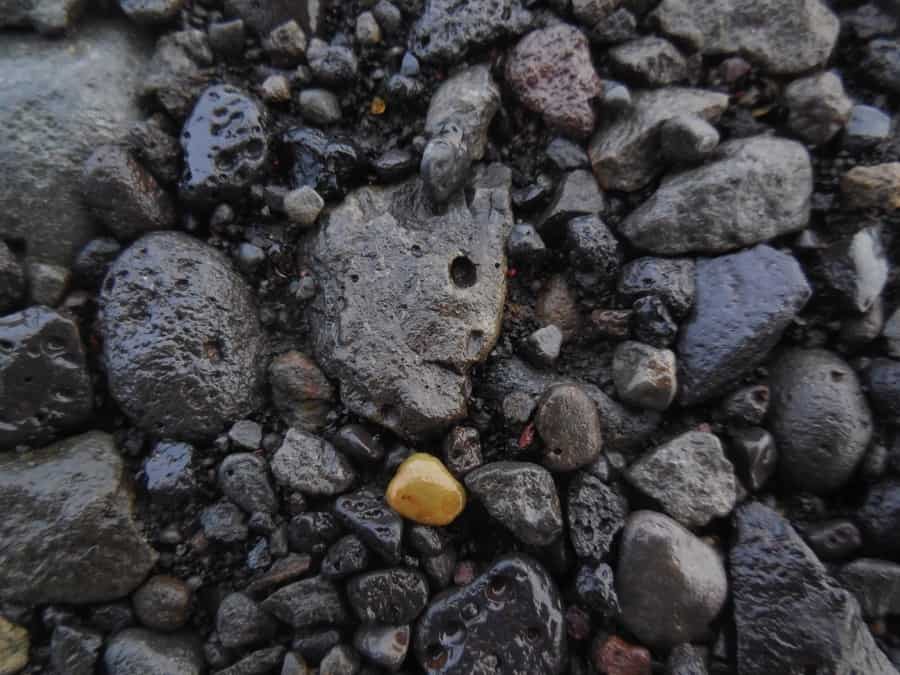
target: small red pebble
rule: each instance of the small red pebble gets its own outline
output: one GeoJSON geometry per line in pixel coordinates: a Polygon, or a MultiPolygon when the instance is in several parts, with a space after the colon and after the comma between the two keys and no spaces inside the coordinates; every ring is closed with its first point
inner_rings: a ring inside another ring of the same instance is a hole
{"type": "Polygon", "coordinates": [[[460,586],[465,586],[471,583],[474,579],[476,575],[475,563],[472,561],[460,561],[455,567],[453,580],[455,585],[460,586]]]}
{"type": "Polygon", "coordinates": [[[609,675],[651,675],[651,657],[649,651],[645,648],[632,645],[617,636],[611,636],[603,642],[598,641],[594,649],[594,658],[595,666],[599,672],[609,675]]]}
{"type": "Polygon", "coordinates": [[[591,627],[589,615],[577,605],[571,605],[566,611],[566,623],[568,636],[572,639],[578,641],[584,640],[589,636],[591,627]]]}
{"type": "Polygon", "coordinates": [[[529,423],[524,429],[521,434],[518,441],[518,446],[520,449],[524,449],[530,446],[534,440],[535,432],[535,427],[533,423],[529,423]]]}
{"type": "Polygon", "coordinates": [[[515,268],[509,268],[507,271],[507,276],[508,278],[512,278],[516,277],[517,273],[517,269],[515,268]]]}

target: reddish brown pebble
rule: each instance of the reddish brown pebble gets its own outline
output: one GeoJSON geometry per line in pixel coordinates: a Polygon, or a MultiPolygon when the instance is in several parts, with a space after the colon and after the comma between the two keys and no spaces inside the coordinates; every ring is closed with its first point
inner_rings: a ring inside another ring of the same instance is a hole
{"type": "Polygon", "coordinates": [[[612,636],[602,642],[595,644],[594,655],[595,666],[599,672],[609,675],[651,675],[651,657],[649,651],[645,648],[632,645],[617,636],[612,636]]]}
{"type": "Polygon", "coordinates": [[[455,568],[453,580],[455,585],[460,586],[465,586],[472,582],[476,575],[476,570],[474,562],[470,561],[460,561],[455,568]]]}

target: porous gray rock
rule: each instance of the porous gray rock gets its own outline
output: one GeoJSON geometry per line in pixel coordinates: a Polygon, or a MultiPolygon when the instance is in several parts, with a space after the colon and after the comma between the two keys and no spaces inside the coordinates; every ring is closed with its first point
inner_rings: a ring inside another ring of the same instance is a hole
{"type": "Polygon", "coordinates": [[[656,87],[670,85],[685,79],[687,75],[687,63],[684,57],[676,47],[666,39],[656,36],[644,36],[617,46],[608,52],[612,69],[624,80],[633,81],[642,86],[656,87]]]}
{"type": "Polygon", "coordinates": [[[147,235],[125,250],[109,270],[101,292],[103,351],[110,391],[124,412],[140,427],[163,437],[187,440],[204,440],[221,431],[228,423],[246,416],[256,408],[262,394],[264,341],[252,291],[224,254],[189,236],[174,232],[160,232],[147,235]]]}
{"type": "Polygon", "coordinates": [[[347,491],[356,480],[356,474],[349,461],[326,440],[307,432],[296,429],[290,429],[285,436],[284,441],[271,460],[271,470],[277,482],[282,485],[305,494],[330,496],[347,491]]]}
{"type": "Polygon", "coordinates": [[[621,490],[607,485],[597,477],[585,470],[578,473],[575,478],[569,485],[567,496],[567,512],[568,534],[574,550],[579,558],[596,561],[603,560],[609,554],[613,540],[624,525],[628,510],[628,503],[621,490]]]}

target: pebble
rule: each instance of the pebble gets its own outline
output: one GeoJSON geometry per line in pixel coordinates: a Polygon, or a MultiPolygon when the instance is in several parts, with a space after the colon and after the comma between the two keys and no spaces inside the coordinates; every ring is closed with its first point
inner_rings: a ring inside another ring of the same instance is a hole
{"type": "Polygon", "coordinates": [[[414,453],[403,462],[397,470],[386,491],[386,498],[389,505],[402,516],[420,524],[443,526],[453,522],[465,507],[466,499],[465,488],[456,480],[439,459],[426,453],[414,453]]]}
{"type": "Polygon", "coordinates": [[[208,39],[212,50],[227,57],[238,57],[243,53],[245,42],[245,25],[243,20],[239,18],[226,21],[211,22],[208,27],[208,39]]]}
{"type": "MultiPolygon", "coordinates": [[[[25,668],[29,660],[30,639],[28,631],[24,628],[13,623],[0,616],[0,673],[12,675],[19,672],[25,668]]],[[[83,675],[84,671],[80,670],[76,675],[83,675]]],[[[60,672],[70,672],[68,671],[56,671],[60,672]]]]}
{"type": "Polygon", "coordinates": [[[590,288],[606,285],[617,277],[622,252],[618,240],[607,225],[596,214],[571,218],[565,225],[566,241],[571,265],[576,271],[576,277],[582,286],[590,288]]]}
{"type": "Polygon", "coordinates": [[[633,304],[637,299],[648,296],[659,296],[674,316],[680,318],[685,317],[693,306],[696,292],[695,283],[695,261],[689,258],[674,258],[640,257],[625,264],[620,271],[617,287],[618,294],[624,303],[633,304]]]}
{"type": "Polygon", "coordinates": [[[618,396],[623,402],[637,407],[660,411],[666,410],[675,398],[677,387],[675,354],[668,349],[659,349],[633,341],[625,341],[616,346],[613,357],[613,378],[618,396]]]}
{"type": "Polygon", "coordinates": [[[627,642],[619,636],[613,635],[604,640],[598,638],[593,653],[593,662],[598,671],[610,675],[651,675],[652,671],[650,651],[645,648],[627,642]]]}
{"type": "Polygon", "coordinates": [[[166,634],[157,633],[141,628],[128,628],[112,637],[107,643],[103,656],[103,664],[108,675],[133,675],[138,672],[144,675],[201,675],[206,671],[203,653],[199,642],[186,633],[166,634]]]}
{"type": "Polygon", "coordinates": [[[306,51],[306,57],[310,68],[315,79],[325,85],[339,87],[351,84],[356,78],[358,66],[358,61],[353,51],[348,47],[335,44],[330,45],[318,38],[312,38],[306,51]]]}
{"type": "Polygon", "coordinates": [[[880,419],[892,427],[900,426],[900,362],[890,359],[878,358],[873,360],[865,372],[864,379],[871,402],[880,419]]]}
{"type": "Polygon", "coordinates": [[[561,675],[566,661],[566,642],[562,600],[551,577],[537,561],[520,553],[495,559],[485,572],[464,586],[436,597],[427,608],[418,622],[413,647],[420,666],[430,672],[457,672],[461,673],[494,672],[500,667],[511,672],[539,672],[546,675],[561,675]]]}
{"type": "Polygon", "coordinates": [[[641,86],[656,87],[670,85],[687,78],[687,62],[678,49],[669,41],[657,36],[646,36],[623,43],[609,50],[608,54],[613,71],[620,77],[628,81],[633,81],[641,86]]]}
{"type": "Polygon", "coordinates": [[[300,25],[293,19],[274,27],[262,41],[262,45],[274,66],[282,68],[292,68],[301,63],[304,58],[307,47],[307,37],[300,25]]]}
{"type": "Polygon", "coordinates": [[[821,145],[832,139],[846,124],[850,118],[853,104],[845,92],[841,78],[833,70],[793,80],[784,90],[784,98],[788,111],[788,126],[793,133],[811,145],[821,145]]]}
{"type": "Polygon", "coordinates": [[[324,427],[336,396],[334,388],[315,362],[306,355],[296,351],[288,351],[274,358],[268,368],[269,381],[272,391],[272,399],[282,418],[289,426],[309,431],[316,431],[324,427]]]}
{"type": "Polygon", "coordinates": [[[341,596],[340,589],[335,583],[320,576],[289,583],[267,597],[260,605],[261,609],[294,628],[304,628],[320,624],[345,624],[349,617],[341,596]]]}
{"type": "Polygon", "coordinates": [[[868,555],[896,560],[900,558],[900,543],[895,535],[900,524],[900,483],[889,479],[876,484],[869,489],[855,517],[863,536],[864,552],[868,555]]]}
{"type": "Polygon", "coordinates": [[[506,80],[516,95],[525,107],[541,115],[548,126],[579,138],[586,138],[593,131],[596,120],[590,101],[600,96],[602,91],[601,82],[593,67],[587,37],[579,30],[564,23],[530,32],[509,53],[506,68],[506,80]]]}
{"type": "Polygon", "coordinates": [[[245,275],[252,276],[262,266],[266,259],[266,253],[260,248],[253,244],[243,242],[238,246],[236,254],[236,261],[237,266],[245,275]]]}
{"type": "Polygon", "coordinates": [[[366,660],[391,672],[398,670],[402,665],[406,658],[411,639],[411,631],[409,625],[391,626],[376,624],[368,624],[360,627],[355,633],[353,643],[355,648],[366,660]]]}
{"type": "Polygon", "coordinates": [[[569,485],[567,496],[567,518],[569,538],[576,555],[581,559],[598,562],[606,558],[610,551],[614,539],[624,525],[628,510],[628,502],[620,490],[606,485],[599,478],[581,470],[569,485]]]}
{"type": "Polygon", "coordinates": [[[535,417],[535,427],[544,445],[542,461],[549,470],[562,472],[571,471],[589,464],[596,460],[602,449],[603,441],[601,421],[596,406],[581,387],[573,384],[554,385],[546,391],[538,405],[535,417]]]}
{"type": "Polygon", "coordinates": [[[852,152],[873,147],[890,137],[892,122],[890,115],[875,107],[863,105],[854,105],[851,110],[850,116],[845,126],[843,140],[843,146],[852,152]]]}
{"type": "Polygon", "coordinates": [[[860,71],[871,83],[880,88],[895,94],[900,91],[900,44],[895,39],[885,38],[878,38],[868,42],[865,48],[860,66],[860,71]]]}
{"type": "Polygon", "coordinates": [[[840,186],[843,202],[848,208],[857,209],[875,209],[887,211],[893,211],[900,208],[900,161],[870,166],[857,166],[850,170],[841,177],[840,186]]]}
{"type": "Polygon", "coordinates": [[[178,15],[184,4],[183,0],[119,0],[119,5],[128,18],[140,25],[153,25],[166,23],[178,15]]]}
{"type": "Polygon", "coordinates": [[[277,646],[255,651],[242,658],[228,668],[216,671],[215,675],[266,675],[282,664],[285,651],[284,647],[277,646]]]}
{"type": "Polygon", "coordinates": [[[298,97],[299,110],[305,121],[312,124],[325,126],[339,122],[342,116],[340,102],[336,95],[325,89],[313,88],[301,91],[298,97]]]}
{"type": "Polygon", "coordinates": [[[551,368],[559,356],[563,338],[563,334],[557,326],[551,324],[533,332],[524,340],[521,346],[522,355],[535,367],[551,368]]]}
{"type": "Polygon", "coordinates": [[[390,564],[400,563],[404,524],[402,518],[388,507],[380,495],[367,488],[339,498],[334,503],[334,511],[343,525],[360,537],[366,546],[390,564]]]}
{"type": "Polygon", "coordinates": [[[412,152],[402,149],[392,149],[381,155],[372,162],[373,169],[380,180],[386,183],[391,183],[398,182],[413,172],[418,164],[417,159],[412,152]]]}
{"type": "Polygon", "coordinates": [[[578,169],[588,169],[590,165],[589,159],[586,152],[582,146],[564,137],[556,136],[547,146],[545,152],[549,161],[561,171],[570,171],[578,169]]]}
{"type": "Polygon", "coordinates": [[[728,597],[728,581],[720,555],[715,549],[666,516],[650,511],[635,511],[628,517],[620,543],[616,580],[617,592],[621,606],[623,623],[642,643],[655,648],[666,649],[685,642],[703,641],[708,638],[711,624],[722,610],[728,597]]]}
{"type": "Polygon", "coordinates": [[[606,201],[603,193],[599,188],[596,180],[590,172],[585,170],[576,170],[564,174],[560,179],[551,201],[538,219],[539,230],[543,233],[562,230],[568,221],[578,216],[585,216],[596,215],[606,210],[606,201]]]}
{"type": "Polygon", "coordinates": [[[466,486],[474,498],[481,503],[490,515],[524,543],[535,546],[547,546],[563,533],[563,519],[558,493],[551,474],[539,465],[526,462],[501,461],[489,463],[470,472],[465,479],[466,486]]]}
{"type": "MultiPolygon", "coordinates": [[[[389,35],[397,34],[402,27],[403,17],[401,10],[394,4],[388,0],[379,0],[375,5],[372,11],[376,20],[383,31],[389,35]]],[[[415,72],[404,72],[405,75],[410,75],[414,76],[418,74],[418,70],[415,72]]],[[[407,55],[415,58],[411,52],[404,53],[404,62],[407,55]]]]}
{"type": "Polygon", "coordinates": [[[276,481],[283,486],[311,496],[331,496],[346,492],[356,481],[356,473],[349,461],[327,440],[304,431],[292,427],[287,433],[281,446],[272,458],[270,466],[276,481]]]}
{"type": "MultiPolygon", "coordinates": [[[[70,626],[63,624],[55,627],[52,634],[50,644],[50,661],[54,672],[69,675],[93,675],[96,671],[96,665],[99,660],[104,638],[101,633],[93,629],[70,626]]],[[[4,660],[0,655],[0,672],[5,672],[3,668],[4,660]]],[[[0,646],[0,653],[6,651],[0,646]]],[[[4,622],[0,618],[0,626],[4,622]]],[[[11,672],[17,672],[14,667],[11,672]]]]}
{"type": "Polygon", "coordinates": [[[247,587],[247,592],[256,595],[263,595],[283,584],[295,581],[309,571],[311,564],[310,556],[290,553],[284,557],[275,561],[271,568],[266,572],[256,577],[247,587]]]}
{"type": "Polygon", "coordinates": [[[692,645],[686,643],[677,646],[672,649],[666,662],[666,675],[707,675],[708,671],[703,653],[700,649],[692,645]]]}
{"type": "Polygon", "coordinates": [[[335,515],[325,511],[310,511],[293,516],[288,527],[288,537],[290,548],[295,551],[319,556],[323,554],[331,544],[339,539],[343,533],[343,529],[335,515]]]}
{"type": "Polygon", "coordinates": [[[314,663],[319,663],[331,648],[340,643],[343,638],[342,633],[335,629],[306,629],[295,632],[292,647],[305,659],[314,663]]]}
{"type": "Polygon", "coordinates": [[[243,450],[254,451],[260,447],[262,442],[262,428],[260,424],[251,420],[240,420],[233,425],[228,433],[228,437],[232,444],[243,450]]]}
{"type": "Polygon", "coordinates": [[[382,32],[378,22],[372,11],[365,11],[357,16],[355,28],[356,41],[363,45],[376,45],[382,41],[382,32]]]}
{"type": "Polygon", "coordinates": [[[230,593],[222,599],[217,610],[215,618],[215,628],[222,645],[228,649],[243,648],[262,643],[271,638],[275,631],[276,626],[272,617],[261,609],[259,605],[250,597],[242,593],[230,593]]]}
{"type": "Polygon", "coordinates": [[[631,320],[632,331],[635,338],[639,341],[661,349],[671,346],[674,342],[678,331],[678,325],[672,317],[664,301],[659,296],[651,295],[636,299],[632,307],[631,320]]]}
{"type": "Polygon", "coordinates": [[[185,582],[180,579],[166,575],[155,575],[146,581],[132,596],[132,603],[135,615],[140,623],[153,630],[165,632],[172,632],[184,626],[190,617],[192,594],[185,582]]]}
{"type": "Polygon", "coordinates": [[[464,142],[462,129],[454,123],[448,123],[432,138],[424,149],[420,166],[420,172],[431,199],[440,204],[444,203],[463,186],[470,173],[471,160],[464,142]]]}
{"type": "Polygon", "coordinates": [[[311,671],[302,655],[294,651],[290,651],[285,654],[281,675],[310,675],[311,671]]]}
{"type": "Polygon", "coordinates": [[[208,540],[224,544],[232,544],[245,541],[248,535],[248,529],[245,516],[238,507],[227,500],[223,500],[206,508],[201,513],[200,520],[204,535],[208,540]]]}
{"type": "Polygon", "coordinates": [[[362,540],[356,535],[346,535],[330,546],[321,563],[321,573],[323,577],[333,580],[342,579],[363,572],[370,566],[370,555],[362,540]]]}
{"type": "Polygon", "coordinates": [[[158,40],[149,65],[146,69],[140,94],[144,97],[155,98],[171,117],[178,122],[183,121],[191,111],[192,107],[206,87],[212,77],[211,67],[215,61],[206,33],[200,30],[190,28],[165,34],[158,40]]]}
{"type": "Polygon", "coordinates": [[[353,424],[343,425],[331,440],[336,448],[352,459],[365,462],[378,462],[384,457],[385,449],[380,434],[374,434],[362,424],[353,424]]]}
{"type": "Polygon", "coordinates": [[[860,558],[849,563],[841,568],[838,574],[838,579],[859,601],[863,616],[868,620],[884,619],[886,616],[900,614],[900,567],[897,563],[874,559],[860,558]]]}
{"type": "Polygon", "coordinates": [[[900,358],[900,308],[897,308],[891,315],[883,327],[882,334],[885,340],[888,355],[895,358],[900,358]]]}
{"type": "Polygon", "coordinates": [[[726,397],[721,406],[722,415],[730,422],[752,426],[761,424],[769,409],[770,393],[768,385],[764,384],[758,384],[737,389],[726,397]]]}
{"type": "Polygon", "coordinates": [[[179,175],[181,150],[174,127],[166,116],[162,112],[151,115],[148,119],[133,123],[128,131],[127,140],[130,151],[138,161],[155,177],[159,184],[167,186],[176,183],[179,175]]]}
{"type": "Polygon", "coordinates": [[[481,466],[483,462],[480,438],[478,430],[472,427],[454,426],[443,440],[442,453],[445,464],[454,476],[460,479],[473,470],[481,466]]]}
{"type": "Polygon", "coordinates": [[[880,225],[860,229],[852,236],[838,241],[819,252],[820,271],[828,288],[835,294],[842,305],[857,313],[863,313],[869,310],[881,294],[887,281],[888,273],[888,263],[880,225]]]}
{"type": "Polygon", "coordinates": [[[778,460],[778,452],[773,438],[769,432],[760,427],[741,427],[730,430],[728,447],[746,487],[755,492],[761,490],[775,472],[778,460]]]}
{"type": "Polygon", "coordinates": [[[365,573],[351,578],[346,584],[346,592],[349,603],[359,620],[363,622],[376,622],[396,626],[408,623],[416,619],[428,603],[428,585],[425,576],[417,570],[411,568],[395,567],[365,573]]]}
{"type": "Polygon", "coordinates": [[[339,644],[331,648],[321,661],[318,670],[319,675],[356,675],[360,667],[360,661],[359,656],[350,645],[339,644]]]}
{"type": "Polygon", "coordinates": [[[285,76],[277,74],[266,76],[260,86],[260,94],[265,101],[272,103],[288,103],[291,99],[291,90],[289,81],[285,76]]]}
{"type": "Polygon", "coordinates": [[[779,358],[772,369],[769,382],[772,396],[769,426],[779,451],[779,466],[782,474],[800,488],[818,494],[832,493],[850,480],[872,437],[873,420],[859,381],[853,369],[837,355],[822,349],[789,349],[779,358]]]}
{"type": "Polygon", "coordinates": [[[580,565],[575,578],[575,592],[578,600],[593,612],[607,618],[616,618],[620,612],[619,600],[616,593],[612,568],[607,563],[600,563],[595,566],[591,564],[580,565]]]}
{"type": "Polygon", "coordinates": [[[32,305],[57,306],[62,300],[68,287],[71,276],[70,270],[66,266],[31,261],[26,264],[26,273],[29,299],[32,305]]]}
{"type": "Polygon", "coordinates": [[[226,0],[223,6],[227,16],[239,16],[247,25],[254,32],[261,36],[266,34],[275,27],[292,19],[298,21],[305,32],[311,35],[319,33],[324,28],[325,8],[320,3],[313,0],[299,0],[294,2],[276,1],[263,4],[257,3],[252,0],[226,0]]]}
{"type": "Polygon", "coordinates": [[[227,456],[218,467],[217,478],[219,487],[228,498],[249,514],[260,512],[274,514],[278,509],[278,501],[270,479],[267,465],[264,459],[251,453],[234,453],[227,456]]]}
{"type": "Polygon", "coordinates": [[[21,265],[5,242],[0,241],[0,314],[6,315],[19,304],[25,295],[26,285],[25,275],[21,265]]]}
{"type": "Polygon", "coordinates": [[[660,147],[661,155],[665,160],[675,163],[693,163],[702,161],[710,156],[719,145],[720,137],[718,130],[702,117],[697,115],[688,114],[673,117],[665,121],[660,128],[660,147]]]}

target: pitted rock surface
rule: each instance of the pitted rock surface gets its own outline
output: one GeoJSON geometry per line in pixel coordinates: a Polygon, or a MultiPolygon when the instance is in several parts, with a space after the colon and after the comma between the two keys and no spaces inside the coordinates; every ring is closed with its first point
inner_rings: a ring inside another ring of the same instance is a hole
{"type": "Polygon", "coordinates": [[[506,289],[505,241],[512,224],[509,169],[495,165],[481,169],[473,181],[473,190],[455,194],[442,215],[432,211],[419,178],[392,187],[359,189],[326,216],[313,250],[313,261],[321,287],[312,306],[311,319],[316,355],[325,372],[339,381],[342,401],[351,410],[411,440],[442,430],[466,415],[466,400],[470,386],[467,371],[487,356],[497,339],[506,289]]]}

